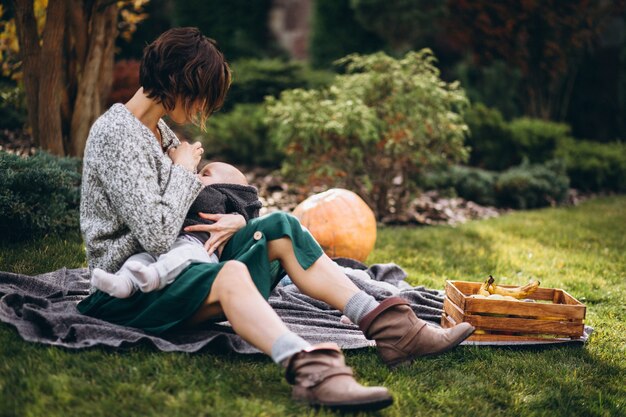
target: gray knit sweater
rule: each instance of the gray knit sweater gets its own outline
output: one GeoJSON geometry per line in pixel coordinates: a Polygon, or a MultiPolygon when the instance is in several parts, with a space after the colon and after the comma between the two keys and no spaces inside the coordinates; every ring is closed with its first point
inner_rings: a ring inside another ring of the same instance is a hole
{"type": "MultiPolygon", "coordinates": [[[[141,122],[122,104],[117,103],[98,118],[91,128],[84,155],[80,214],[80,225],[86,247],[86,253],[90,270],[96,267],[115,273],[128,257],[139,252],[146,251],[157,255],[166,252],[173,243],[180,231],[187,211],[203,186],[194,174],[173,163],[164,153],[151,130],[141,122]]],[[[161,119],[158,124],[164,149],[177,146],[180,142],[166,124],[161,119]]]]}

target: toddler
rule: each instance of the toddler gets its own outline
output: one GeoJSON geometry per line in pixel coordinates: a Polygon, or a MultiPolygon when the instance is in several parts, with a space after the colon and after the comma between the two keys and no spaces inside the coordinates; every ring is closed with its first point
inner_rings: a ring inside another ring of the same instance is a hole
{"type": "MultiPolygon", "coordinates": [[[[128,298],[138,289],[143,292],[149,292],[159,290],[174,281],[179,274],[193,262],[219,263],[218,256],[214,253],[209,256],[204,246],[209,237],[209,232],[181,232],[168,252],[157,257],[147,251],[130,256],[117,273],[113,274],[98,268],[94,269],[91,280],[94,287],[116,298],[128,298]]],[[[216,214],[237,213],[243,215],[246,221],[259,216],[259,210],[262,205],[258,198],[258,189],[249,185],[243,173],[233,166],[225,163],[215,162],[206,165],[198,175],[204,186],[191,206],[182,228],[190,225],[202,223],[210,224],[214,222],[200,217],[199,212],[216,214]]]]}

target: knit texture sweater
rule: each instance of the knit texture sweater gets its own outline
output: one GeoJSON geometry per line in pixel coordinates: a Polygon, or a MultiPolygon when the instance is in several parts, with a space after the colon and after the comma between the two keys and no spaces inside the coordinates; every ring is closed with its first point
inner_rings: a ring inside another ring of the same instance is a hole
{"type": "Polygon", "coordinates": [[[152,131],[139,120],[122,104],[117,103],[97,119],[90,130],[84,154],[80,212],[80,225],[86,248],[87,261],[90,269],[97,267],[112,273],[117,271],[128,257],[139,252],[146,251],[156,255],[162,254],[170,248],[180,231],[189,208],[203,186],[196,175],[178,165],[174,165],[165,153],[169,148],[178,146],[180,142],[168,126],[160,119],[158,125],[162,139],[163,150],[152,131]]]}

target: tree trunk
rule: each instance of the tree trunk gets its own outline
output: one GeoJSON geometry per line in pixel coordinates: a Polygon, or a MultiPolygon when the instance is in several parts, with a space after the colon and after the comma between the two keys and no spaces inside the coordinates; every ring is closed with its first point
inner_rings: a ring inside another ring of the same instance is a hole
{"type": "Polygon", "coordinates": [[[31,128],[31,132],[36,144],[39,144],[38,113],[39,69],[39,59],[40,49],[37,29],[32,0],[14,0],[16,20],[16,28],[20,50],[20,57],[22,61],[22,65],[23,79],[27,105],[29,124],[31,128]]]}
{"type": "Polygon", "coordinates": [[[39,126],[39,139],[41,147],[55,155],[64,156],[65,152],[63,144],[61,113],[61,80],[63,45],[67,7],[67,0],[56,0],[50,2],[47,9],[46,22],[43,34],[43,42],[40,54],[40,62],[46,65],[40,65],[38,114],[39,126]]]}
{"type": "MultiPolygon", "coordinates": [[[[82,157],[90,127],[102,111],[102,103],[106,98],[101,97],[101,93],[110,88],[111,80],[101,79],[101,70],[111,71],[113,65],[107,61],[112,60],[113,46],[117,13],[117,7],[115,3],[109,2],[102,11],[103,1],[95,1],[91,15],[88,51],[85,62],[78,76],[78,88],[72,116],[70,133],[71,153],[74,156],[82,157]]],[[[112,76],[109,72],[108,77],[112,76]]]]}

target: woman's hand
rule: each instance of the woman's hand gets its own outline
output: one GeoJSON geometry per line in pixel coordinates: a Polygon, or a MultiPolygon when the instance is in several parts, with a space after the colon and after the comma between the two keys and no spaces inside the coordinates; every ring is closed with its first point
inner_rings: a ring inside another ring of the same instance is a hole
{"type": "Polygon", "coordinates": [[[173,163],[181,166],[189,171],[194,173],[204,151],[199,141],[192,144],[185,142],[181,142],[179,146],[168,151],[168,155],[173,162],[173,163]]]}
{"type": "Polygon", "coordinates": [[[217,214],[199,213],[201,218],[216,221],[212,224],[203,224],[187,226],[184,230],[187,232],[197,231],[210,233],[210,237],[205,244],[205,248],[209,256],[219,248],[218,255],[221,255],[221,250],[230,238],[239,230],[246,225],[245,218],[239,214],[217,214]]]}

